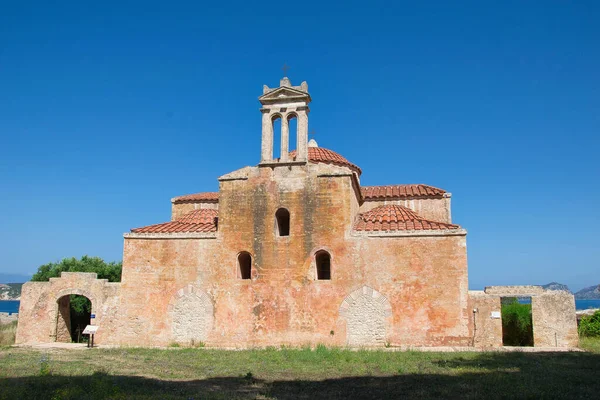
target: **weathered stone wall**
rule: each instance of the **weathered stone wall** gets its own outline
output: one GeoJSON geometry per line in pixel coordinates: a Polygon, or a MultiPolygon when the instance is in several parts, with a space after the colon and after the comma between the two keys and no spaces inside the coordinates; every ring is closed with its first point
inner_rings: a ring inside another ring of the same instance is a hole
{"type": "Polygon", "coordinates": [[[499,297],[486,295],[483,291],[469,291],[469,308],[471,312],[471,325],[473,340],[473,346],[478,347],[500,347],[503,345],[502,338],[502,320],[499,318],[501,310],[501,298],[499,297]]]}
{"type": "Polygon", "coordinates": [[[117,331],[117,314],[119,306],[119,283],[109,283],[104,279],[97,279],[96,273],[73,273],[63,272],[60,278],[51,278],[49,282],[28,282],[23,285],[22,290],[16,339],[16,344],[29,343],[42,343],[58,341],[70,341],[67,328],[70,322],[64,319],[68,317],[68,295],[75,294],[86,296],[92,302],[92,313],[97,316],[91,323],[100,326],[98,333],[95,337],[95,341],[100,344],[113,341],[117,331]]]}
{"type": "Polygon", "coordinates": [[[494,286],[486,287],[485,291],[469,291],[469,298],[470,308],[477,308],[479,312],[475,313],[475,323],[474,340],[475,346],[489,347],[499,347],[503,345],[502,336],[502,323],[500,318],[491,318],[491,312],[501,312],[501,297],[531,297],[532,303],[532,315],[534,347],[556,347],[569,348],[578,346],[578,339],[574,297],[570,292],[545,290],[540,286],[494,286]]]}
{"type": "Polygon", "coordinates": [[[387,337],[387,332],[390,328],[391,323],[388,319],[392,316],[392,309],[388,299],[366,285],[350,294],[342,303],[339,313],[341,317],[346,318],[347,343],[351,346],[371,346],[384,345],[387,337]]]}
{"type": "Polygon", "coordinates": [[[543,294],[544,290],[541,286],[533,285],[525,285],[523,286],[490,286],[485,288],[484,292],[489,295],[492,295],[504,297],[528,297],[536,295],[543,294]]]}
{"type": "Polygon", "coordinates": [[[58,316],[56,324],[56,342],[64,342],[69,343],[72,341],[71,334],[70,307],[70,296],[64,296],[58,299],[58,316]]]}
{"type": "Polygon", "coordinates": [[[469,345],[466,250],[464,236],[369,237],[352,233],[352,227],[358,208],[356,183],[347,169],[328,165],[309,165],[303,166],[244,169],[222,179],[220,185],[219,232],[211,238],[130,235],[125,238],[121,309],[122,331],[114,338],[116,343],[142,345],[166,345],[172,342],[202,341],[215,346],[240,346],[321,343],[332,345],[360,344],[367,345],[469,345]],[[331,254],[331,281],[316,280],[314,253],[324,249],[331,254]],[[291,221],[290,237],[278,237],[275,231],[275,211],[281,207],[289,209],[291,221]],[[243,250],[252,254],[253,279],[238,279],[237,255],[243,250]],[[370,295],[349,297],[365,289],[370,295]],[[186,323],[184,309],[193,308],[186,323]],[[373,325],[360,322],[361,318],[373,319],[373,325]],[[343,311],[348,299],[353,299],[347,311],[343,311]],[[385,297],[390,307],[377,302],[385,297]],[[197,315],[203,311],[212,317],[197,315]]]}
{"type": "Polygon", "coordinates": [[[565,291],[545,291],[542,295],[532,297],[532,311],[534,334],[534,345],[542,347],[578,347],[578,339],[577,324],[575,310],[575,302],[573,294],[565,291]]]}
{"type": "Polygon", "coordinates": [[[171,220],[175,220],[188,213],[194,210],[199,209],[218,209],[219,207],[218,202],[208,201],[200,201],[196,202],[172,203],[172,207],[171,220]]]}
{"type": "Polygon", "coordinates": [[[401,205],[410,208],[423,218],[440,222],[452,223],[451,216],[451,209],[450,205],[451,199],[449,196],[447,197],[437,199],[433,198],[419,198],[407,199],[385,200],[372,200],[366,201],[361,205],[360,212],[363,213],[377,207],[390,204],[401,205]]]}
{"type": "MultiPolygon", "coordinates": [[[[180,311],[182,304],[179,300],[189,285],[193,285],[197,291],[211,289],[206,287],[207,276],[211,271],[210,267],[217,264],[218,256],[216,240],[214,236],[205,238],[192,238],[164,239],[153,237],[145,239],[126,238],[124,248],[120,317],[120,331],[114,338],[115,343],[134,345],[167,345],[174,342],[184,342],[181,332],[186,329],[175,330],[175,326],[182,317],[180,311]]],[[[219,267],[223,269],[228,267],[220,262],[219,267]]],[[[193,312],[198,310],[191,309],[189,317],[191,318],[193,312]]]]}

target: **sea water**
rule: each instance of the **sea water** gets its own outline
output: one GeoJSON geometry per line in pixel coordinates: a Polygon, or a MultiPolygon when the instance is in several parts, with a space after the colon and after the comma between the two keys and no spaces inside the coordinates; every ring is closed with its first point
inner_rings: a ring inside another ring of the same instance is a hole
{"type": "Polygon", "coordinates": [[[0,300],[0,312],[8,313],[10,314],[14,313],[18,313],[20,302],[21,301],[15,300],[0,300]]]}
{"type": "Polygon", "coordinates": [[[600,307],[600,300],[575,300],[577,310],[583,310],[592,308],[593,309],[599,309],[600,307]]]}

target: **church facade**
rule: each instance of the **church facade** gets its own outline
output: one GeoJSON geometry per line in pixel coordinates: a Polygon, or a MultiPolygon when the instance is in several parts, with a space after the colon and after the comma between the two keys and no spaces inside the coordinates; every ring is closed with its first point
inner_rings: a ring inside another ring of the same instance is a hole
{"type": "Polygon", "coordinates": [[[172,220],[135,229],[124,235],[122,283],[110,283],[95,278],[94,274],[65,274],[46,283],[34,282],[24,285],[17,342],[24,343],[50,341],[65,337],[69,326],[64,298],[68,294],[86,295],[92,302],[93,324],[100,326],[96,340],[99,344],[166,346],[174,343],[223,347],[324,344],[334,346],[502,346],[501,322],[498,318],[501,297],[519,293],[542,299],[534,303],[534,323],[549,330],[536,340],[536,345],[574,346],[577,339],[569,313],[573,297],[548,293],[536,287],[490,288],[484,292],[468,292],[466,230],[451,221],[451,195],[444,190],[424,184],[398,184],[386,186],[361,186],[361,169],[341,155],[308,140],[309,92],[305,82],[295,87],[284,77],[277,88],[264,87],[260,100],[262,117],[261,162],[256,166],[246,167],[219,177],[219,192],[204,192],[172,198],[172,220]],[[281,135],[280,158],[273,158],[274,136],[281,135]],[[290,125],[296,119],[295,149],[290,151],[290,125]],[[274,123],[280,119],[281,132],[274,132],[274,123]],[[566,307],[562,314],[555,308],[566,307]]]}

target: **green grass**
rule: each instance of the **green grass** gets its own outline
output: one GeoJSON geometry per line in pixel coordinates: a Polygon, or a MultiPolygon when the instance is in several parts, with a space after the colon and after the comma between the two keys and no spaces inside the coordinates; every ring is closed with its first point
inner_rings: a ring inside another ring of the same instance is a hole
{"type": "Polygon", "coordinates": [[[491,399],[502,398],[596,398],[600,390],[600,382],[597,377],[600,366],[600,343],[584,340],[586,347],[597,352],[535,353],[472,352],[456,353],[353,351],[319,346],[315,349],[278,349],[231,351],[191,348],[155,349],[122,349],[42,350],[3,347],[0,352],[0,399],[236,399],[312,399],[441,398],[491,399]]]}
{"type": "Polygon", "coordinates": [[[14,344],[17,326],[17,321],[13,321],[6,324],[0,324],[0,346],[8,346],[14,344]]]}
{"type": "Polygon", "coordinates": [[[595,353],[600,354],[600,337],[580,337],[580,347],[585,350],[590,352],[594,352],[595,353]]]}

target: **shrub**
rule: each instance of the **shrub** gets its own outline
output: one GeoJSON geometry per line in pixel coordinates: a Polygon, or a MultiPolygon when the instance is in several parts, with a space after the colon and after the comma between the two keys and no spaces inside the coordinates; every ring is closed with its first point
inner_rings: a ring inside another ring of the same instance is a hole
{"type": "Polygon", "coordinates": [[[533,346],[533,330],[531,308],[531,304],[520,304],[516,298],[509,299],[503,299],[502,310],[502,320],[503,344],[509,346],[533,346]]]}
{"type": "Polygon", "coordinates": [[[585,337],[600,337],[600,309],[590,316],[586,316],[582,317],[578,330],[579,330],[579,335],[585,337]]]}

